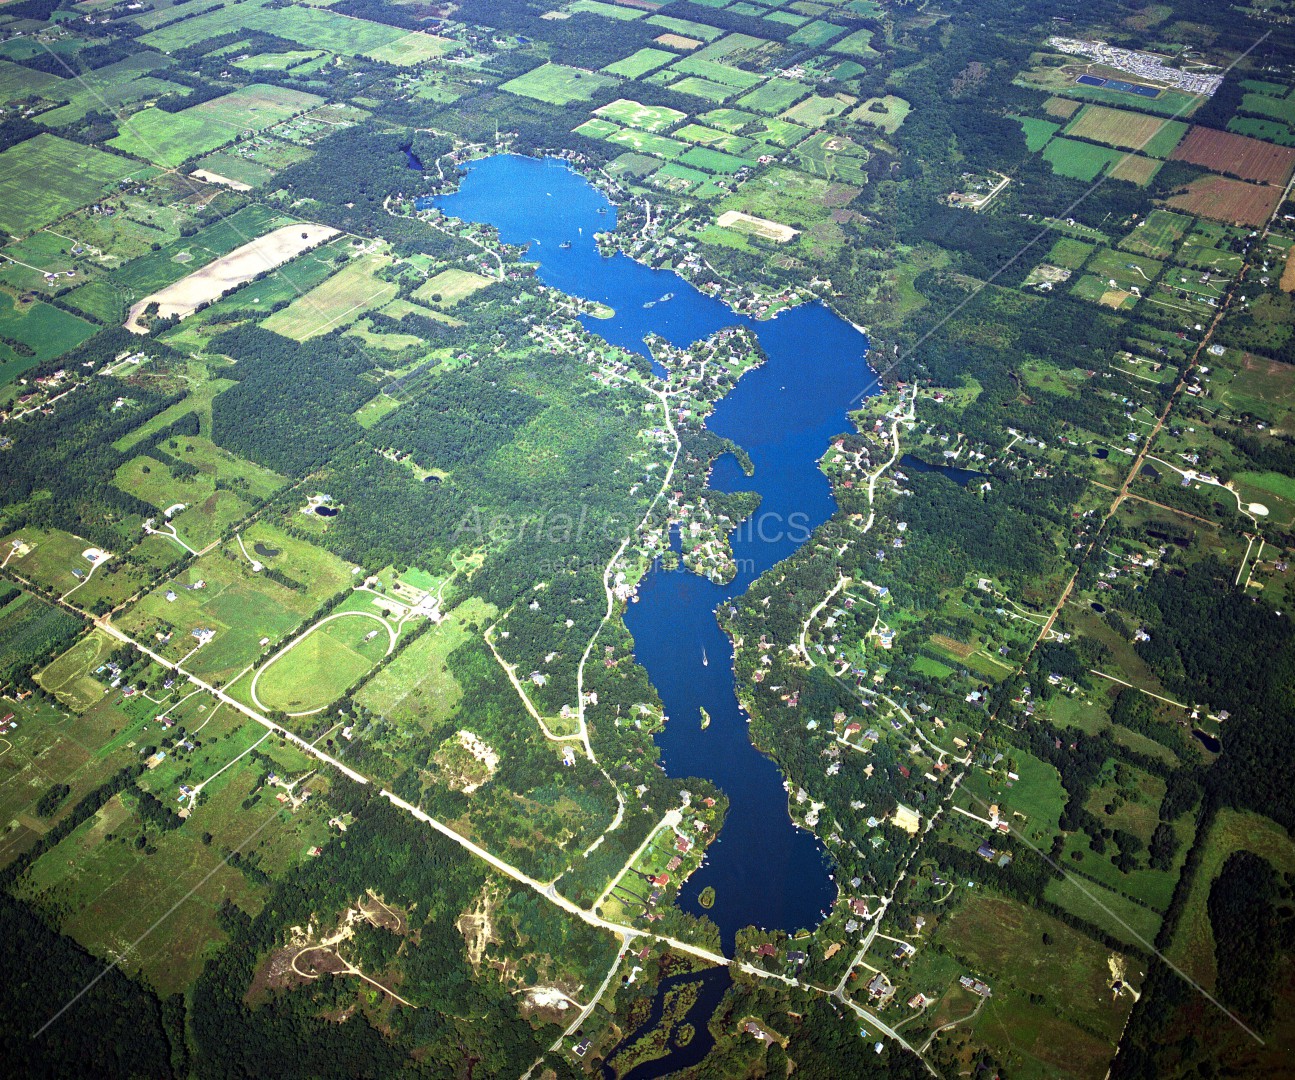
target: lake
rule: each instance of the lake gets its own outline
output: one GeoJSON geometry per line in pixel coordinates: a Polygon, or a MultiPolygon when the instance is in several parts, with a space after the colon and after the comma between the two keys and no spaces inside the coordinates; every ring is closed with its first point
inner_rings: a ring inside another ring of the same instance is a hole
{"type": "MultiPolygon", "coordinates": [[[[656,737],[668,775],[706,777],[723,789],[730,801],[728,817],[701,870],[688,881],[679,900],[684,909],[715,920],[730,951],[737,930],[748,925],[791,931],[816,926],[838,895],[823,847],[813,835],[792,825],[782,774],[773,761],[755,749],[735,695],[731,643],[716,621],[716,610],[740,597],[757,576],[794,552],[836,509],[828,483],[817,464],[833,436],[852,429],[847,413],[875,383],[866,359],[867,337],[822,304],[805,304],[764,323],[740,316],[669,271],[651,269],[621,254],[605,258],[597,253],[593,234],[615,228],[615,208],[604,195],[560,160],[500,155],[470,165],[458,192],[434,200],[446,215],[495,226],[506,244],[528,244],[543,283],[614,309],[613,318],[585,321],[588,329],[613,343],[646,355],[643,337],[652,332],[682,347],[727,326],[744,325],[756,333],[769,361],[746,375],[718,405],[707,427],[743,446],[755,466],[753,477],[745,477],[731,454],[718,460],[709,482],[716,491],[755,490],[763,498],[757,515],[734,530],[733,545],[740,572],[731,583],[721,586],[687,571],[666,572],[658,565],[646,576],[625,616],[637,653],[662,699],[669,721],[656,737]],[[708,884],[716,889],[716,904],[704,913],[696,898],[708,884]],[[699,726],[702,706],[712,718],[706,731],[699,726]]],[[[790,713],[788,719],[803,724],[812,718],[790,713]]]]}

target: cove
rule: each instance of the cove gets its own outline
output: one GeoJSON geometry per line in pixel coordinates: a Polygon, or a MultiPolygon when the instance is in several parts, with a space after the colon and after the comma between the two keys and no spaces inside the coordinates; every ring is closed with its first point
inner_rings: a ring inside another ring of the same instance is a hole
{"type": "MultiPolygon", "coordinates": [[[[847,413],[875,383],[866,361],[867,338],[821,303],[805,304],[762,323],[737,314],[670,271],[651,269],[619,253],[609,258],[598,255],[593,234],[615,227],[615,208],[597,189],[559,160],[500,155],[471,164],[456,193],[435,199],[435,206],[449,216],[495,226],[506,244],[528,244],[543,283],[614,309],[612,319],[586,321],[586,328],[613,343],[642,354],[649,331],[681,348],[724,327],[743,325],[755,332],[768,358],[718,403],[707,427],[744,447],[754,464],[754,476],[745,478],[731,454],[717,461],[709,481],[713,490],[756,490],[763,500],[755,517],[735,528],[732,537],[739,575],[723,586],[687,571],[665,572],[658,564],[644,579],[625,617],[639,662],[645,666],[670,718],[656,738],[668,775],[706,777],[730,798],[729,815],[702,868],[690,879],[679,898],[683,909],[715,920],[730,953],[738,930],[748,925],[791,931],[816,926],[837,897],[824,849],[813,835],[792,825],[781,771],[750,740],[746,717],[735,698],[732,645],[715,618],[717,609],[741,596],[756,577],[795,551],[836,510],[828,482],[817,463],[834,435],[851,430],[847,413]],[[704,912],[696,898],[708,884],[716,889],[715,905],[704,912]],[[713,719],[703,732],[699,718],[703,706],[713,719]]],[[[803,724],[812,718],[790,710],[786,722],[803,724]]]]}

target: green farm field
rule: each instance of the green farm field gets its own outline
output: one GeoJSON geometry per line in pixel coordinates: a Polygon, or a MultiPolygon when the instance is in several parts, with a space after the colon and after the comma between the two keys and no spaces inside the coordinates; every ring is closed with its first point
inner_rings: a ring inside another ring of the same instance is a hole
{"type": "MultiPolygon", "coordinates": [[[[1042,994],[1047,1000],[1066,1003],[1067,1013],[1081,1020],[1086,1028],[1115,1044],[1133,1002],[1127,997],[1113,999],[1109,991],[1108,950],[1051,916],[1005,898],[983,895],[969,899],[943,923],[942,941],[988,979],[1007,979],[1026,992],[1042,994]],[[1041,944],[1044,931],[1050,936],[1054,947],[1046,948],[1041,944]]],[[[1054,1054],[1064,1050],[1055,1046],[1054,1054]]]]}
{"type": "Polygon", "coordinates": [[[1157,208],[1152,210],[1120,243],[1121,248],[1157,259],[1167,259],[1173,252],[1182,238],[1192,226],[1192,219],[1179,214],[1157,208]]]}
{"type": "Polygon", "coordinates": [[[187,237],[179,237],[113,271],[108,279],[112,285],[128,291],[135,299],[144,296],[186,276],[212,260],[227,254],[236,248],[282,225],[294,223],[299,218],[280,215],[258,204],[251,204],[187,237]]]}
{"type": "Polygon", "coordinates": [[[84,625],[78,617],[50,604],[27,592],[20,592],[0,608],[0,677],[19,666],[29,665],[48,655],[54,643],[75,632],[84,625]]]}
{"type": "Polygon", "coordinates": [[[819,48],[844,32],[844,28],[833,23],[822,21],[810,21],[801,26],[788,39],[791,43],[811,48],[819,48]]]}
{"type": "Polygon", "coordinates": [[[1214,934],[1209,915],[1208,902],[1210,888],[1229,856],[1238,851],[1249,851],[1268,861],[1282,874],[1295,873],[1295,847],[1286,831],[1270,820],[1256,813],[1222,808],[1215,818],[1202,846],[1199,863],[1173,939],[1166,951],[1169,958],[1209,991],[1215,989],[1217,977],[1214,934]]]}
{"type": "Polygon", "coordinates": [[[700,55],[681,58],[672,66],[672,70],[693,76],[738,90],[750,90],[763,81],[763,77],[716,61],[707,59],[700,55]]]}
{"type": "Polygon", "coordinates": [[[262,522],[243,530],[242,541],[249,554],[246,559],[236,538],[195,561],[177,577],[150,592],[117,619],[125,632],[154,643],[157,652],[173,662],[193,652],[184,665],[200,677],[223,684],[261,655],[261,638],[274,642],[299,625],[324,600],[350,582],[349,568],[333,555],[262,522]],[[302,590],[288,587],[252,571],[249,559],[253,557],[304,586],[302,590]],[[191,633],[199,628],[215,631],[214,639],[199,648],[191,633]],[[170,641],[157,641],[157,634],[172,633],[170,641]]]}
{"type": "Polygon", "coordinates": [[[750,149],[753,144],[751,140],[730,133],[709,128],[696,124],[688,124],[673,132],[676,138],[724,152],[740,155],[750,149]]]}
{"type": "Polygon", "coordinates": [[[0,387],[11,381],[25,371],[45,361],[58,357],[91,337],[96,329],[93,325],[68,312],[40,301],[18,304],[6,293],[0,293],[0,387]],[[16,348],[9,342],[15,342],[24,348],[16,348]]]}
{"type": "Polygon", "coordinates": [[[265,320],[262,324],[265,328],[299,341],[304,341],[341,326],[347,326],[359,319],[365,312],[381,307],[396,296],[398,285],[377,279],[376,272],[391,263],[391,256],[375,252],[351,260],[340,271],[265,320]]]}
{"type": "Polygon", "coordinates": [[[774,78],[744,95],[735,102],[738,107],[771,116],[783,112],[794,104],[812,93],[812,88],[802,83],[784,79],[774,78]]]}
{"type": "Polygon", "coordinates": [[[694,76],[687,76],[671,84],[671,89],[695,97],[714,103],[722,103],[738,92],[735,88],[694,76]]]}
{"type": "Polygon", "coordinates": [[[1093,180],[1097,175],[1117,161],[1123,155],[1118,151],[1056,136],[1043,148],[1043,157],[1059,175],[1087,182],[1093,180]]]}
{"type": "Polygon", "coordinates": [[[58,529],[29,526],[12,533],[0,543],[0,551],[6,558],[2,560],[7,569],[27,580],[54,590],[60,595],[77,584],[77,578],[71,573],[74,569],[83,572],[90,570],[90,565],[81,554],[93,545],[90,541],[58,529]],[[13,540],[22,540],[30,549],[24,556],[10,551],[13,540]]]}
{"type": "Polygon", "coordinates": [[[876,50],[871,47],[873,32],[867,29],[859,29],[837,42],[830,47],[830,51],[848,56],[865,59],[878,55],[876,50]]]}
{"type": "Polygon", "coordinates": [[[1021,126],[1024,136],[1027,149],[1034,154],[1043,149],[1060,128],[1060,125],[1038,118],[1017,116],[1013,117],[1021,126]]]}
{"type": "Polygon", "coordinates": [[[800,124],[811,129],[818,129],[829,120],[847,111],[857,103],[857,99],[847,94],[839,94],[832,97],[813,95],[781,113],[780,117],[784,120],[800,124]]]}
{"type": "Polygon", "coordinates": [[[455,268],[451,268],[440,272],[422,284],[413,294],[413,298],[422,304],[431,304],[445,308],[451,307],[476,292],[492,284],[491,279],[475,273],[455,268]]]}
{"type": "Polygon", "coordinates": [[[595,115],[622,125],[654,133],[660,133],[687,119],[687,114],[667,107],[644,105],[637,101],[629,99],[619,99],[597,109],[595,115]]]}
{"type": "Polygon", "coordinates": [[[81,639],[44,669],[37,677],[41,687],[75,712],[83,713],[100,700],[107,688],[107,681],[99,682],[92,674],[117,646],[116,641],[97,629],[81,639]]]}
{"type": "Polygon", "coordinates": [[[315,95],[273,86],[255,84],[175,113],[152,109],[136,114],[123,133],[108,143],[115,148],[162,165],[174,167],[233,141],[245,132],[263,130],[321,103],[323,99],[315,95]]]}
{"type": "Polygon", "coordinates": [[[636,152],[653,155],[668,159],[678,158],[688,149],[687,145],[667,137],[646,132],[622,129],[607,136],[606,141],[626,147],[636,152]]]}
{"type": "Polygon", "coordinates": [[[322,50],[351,56],[370,55],[411,35],[409,31],[364,19],[348,18],[319,6],[290,5],[283,7],[271,6],[271,0],[247,0],[243,3],[231,3],[191,18],[171,22],[139,38],[143,43],[162,52],[173,53],[210,39],[238,30],[260,30],[294,42],[308,49],[322,50]]]}
{"type": "Polygon", "coordinates": [[[1044,898],[1125,943],[1139,949],[1145,949],[1152,945],[1162,922],[1160,913],[1099,884],[1073,876],[1050,880],[1044,890],[1044,898]]]}
{"type": "Polygon", "coordinates": [[[854,122],[867,124],[877,128],[886,134],[893,134],[898,131],[911,110],[911,104],[904,99],[893,95],[888,95],[878,98],[870,98],[858,106],[848,117],[854,122]]]}
{"type": "Polygon", "coordinates": [[[576,101],[587,100],[600,90],[617,85],[619,80],[609,76],[588,72],[554,63],[547,63],[503,84],[500,88],[511,93],[555,105],[565,105],[576,101]]]}
{"type": "Polygon", "coordinates": [[[129,177],[140,178],[151,171],[139,163],[124,157],[69,141],[49,133],[41,133],[0,153],[0,230],[17,235],[29,233],[98,198],[129,177]]]}
{"type": "Polygon", "coordinates": [[[371,618],[352,615],[334,618],[312,630],[288,651],[261,668],[254,687],[256,695],[266,708],[283,710],[291,714],[315,712],[342,696],[347,689],[385,655],[389,642],[388,632],[371,618]]]}
{"type": "Polygon", "coordinates": [[[1065,128],[1064,135],[1101,143],[1122,149],[1135,150],[1154,158],[1163,158],[1169,155],[1186,134],[1188,125],[1182,122],[1094,104],[1083,106],[1065,128]]]}
{"type": "Polygon", "coordinates": [[[622,59],[606,66],[602,70],[609,74],[631,79],[639,77],[666,65],[676,58],[677,54],[663,49],[645,47],[622,59]]]}

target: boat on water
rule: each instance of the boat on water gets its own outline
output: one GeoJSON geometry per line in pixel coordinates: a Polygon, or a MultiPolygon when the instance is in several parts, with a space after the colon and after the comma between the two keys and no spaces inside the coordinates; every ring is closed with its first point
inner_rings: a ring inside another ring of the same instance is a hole
{"type": "Polygon", "coordinates": [[[597,211],[598,214],[602,214],[604,215],[608,213],[608,208],[599,208],[597,211]]]}
{"type": "Polygon", "coordinates": [[[667,292],[656,302],[661,303],[671,301],[674,297],[674,292],[667,292]]]}
{"type": "Polygon", "coordinates": [[[648,301],[641,306],[645,309],[649,309],[652,308],[656,305],[657,301],[648,301]]]}
{"type": "Polygon", "coordinates": [[[703,666],[708,666],[708,659],[705,648],[703,646],[703,658],[702,660],[703,666]]]}
{"type": "Polygon", "coordinates": [[[560,243],[559,248],[564,250],[572,248],[572,243],[568,240],[560,243]]]}

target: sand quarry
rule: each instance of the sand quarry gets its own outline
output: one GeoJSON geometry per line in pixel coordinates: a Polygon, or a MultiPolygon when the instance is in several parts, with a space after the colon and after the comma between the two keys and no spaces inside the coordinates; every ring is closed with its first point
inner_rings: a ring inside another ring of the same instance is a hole
{"type": "Polygon", "coordinates": [[[249,282],[259,274],[274,269],[307,250],[337,235],[339,230],[318,224],[302,223],[285,226],[240,247],[176,282],[142,299],[133,305],[124,324],[125,328],[135,333],[147,333],[147,327],[139,323],[139,317],[151,303],[158,303],[158,318],[173,316],[186,317],[202,304],[216,300],[226,291],[249,282]]]}

